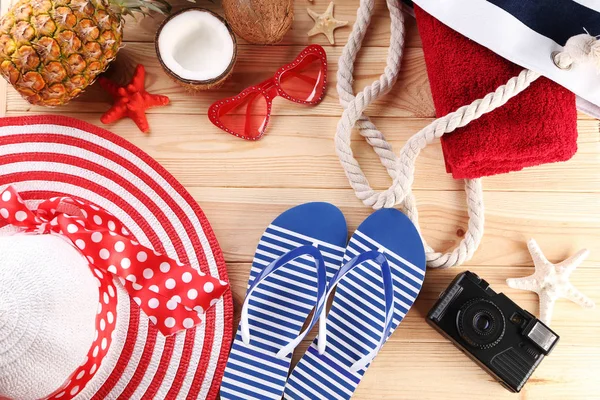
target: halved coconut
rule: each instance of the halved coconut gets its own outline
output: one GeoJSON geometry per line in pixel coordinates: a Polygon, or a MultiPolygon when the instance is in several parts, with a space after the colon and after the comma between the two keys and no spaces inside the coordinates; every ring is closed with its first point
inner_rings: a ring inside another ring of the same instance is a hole
{"type": "Polygon", "coordinates": [[[158,29],[155,40],[155,46],[158,58],[165,72],[177,82],[187,88],[195,90],[204,90],[220,86],[230,74],[234,66],[237,54],[237,45],[234,33],[226,21],[218,15],[208,10],[200,8],[189,8],[180,11],[167,18],[158,29]]]}

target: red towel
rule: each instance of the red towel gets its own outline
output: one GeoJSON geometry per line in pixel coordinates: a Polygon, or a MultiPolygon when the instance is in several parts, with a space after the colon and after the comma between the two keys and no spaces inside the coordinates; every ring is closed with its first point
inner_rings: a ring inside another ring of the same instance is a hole
{"type": "MultiPolygon", "coordinates": [[[[459,129],[442,137],[442,145],[447,170],[456,178],[474,178],[520,170],[526,167],[552,162],[569,160],[577,151],[577,116],[575,94],[542,76],[523,92],[503,106],[459,129]]],[[[512,77],[518,75],[522,68],[502,58],[486,48],[452,30],[415,5],[415,12],[422,41],[430,84],[437,115],[443,116],[493,91],[512,77]]]]}

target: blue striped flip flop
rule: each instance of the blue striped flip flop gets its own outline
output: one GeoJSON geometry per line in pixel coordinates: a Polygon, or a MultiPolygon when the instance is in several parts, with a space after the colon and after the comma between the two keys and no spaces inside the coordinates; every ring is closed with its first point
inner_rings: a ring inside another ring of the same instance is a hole
{"type": "MultiPolygon", "coordinates": [[[[344,216],[338,208],[328,203],[308,203],[293,208],[283,213],[270,224],[260,240],[251,269],[247,294],[242,311],[242,316],[224,374],[220,391],[221,398],[225,400],[234,399],[281,399],[289,371],[293,349],[314,325],[319,317],[324,322],[327,280],[332,278],[342,263],[347,237],[347,229],[344,216]],[[301,332],[302,327],[313,309],[314,313],[308,328],[301,332]]],[[[323,330],[326,325],[319,323],[319,330],[323,330]]],[[[321,341],[321,350],[325,349],[321,341]]]]}
{"type": "Polygon", "coordinates": [[[350,399],[371,361],[389,336],[397,327],[413,304],[420,291],[424,279],[426,264],[424,248],[417,229],[407,217],[396,209],[383,209],[375,212],[360,225],[350,239],[343,258],[346,263],[340,271],[347,269],[347,264],[355,263],[348,273],[339,277],[338,283],[332,279],[330,286],[337,285],[330,311],[326,318],[327,340],[326,350],[320,355],[317,345],[321,332],[293,370],[286,384],[284,398],[292,400],[303,399],[326,399],[335,400],[350,399]],[[386,300],[382,264],[364,255],[374,251],[383,254],[388,261],[393,278],[394,308],[391,326],[387,326],[386,300]]]}

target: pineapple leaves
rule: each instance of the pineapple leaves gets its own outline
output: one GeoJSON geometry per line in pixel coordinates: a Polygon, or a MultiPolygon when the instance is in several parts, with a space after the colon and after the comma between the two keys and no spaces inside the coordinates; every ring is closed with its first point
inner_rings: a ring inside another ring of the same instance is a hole
{"type": "MultiPolygon", "coordinates": [[[[165,13],[165,10],[157,5],[153,4],[155,3],[147,2],[144,6],[150,10],[153,11],[163,14],[165,13]]],[[[168,14],[168,11],[167,12],[168,14]]]]}
{"type": "Polygon", "coordinates": [[[123,15],[131,15],[135,17],[135,12],[145,17],[150,15],[149,11],[153,11],[165,15],[170,13],[172,8],[171,4],[166,0],[111,0],[111,3],[118,7],[123,15]]]}
{"type": "MultiPolygon", "coordinates": [[[[172,10],[172,6],[168,0],[109,0],[112,9],[123,15],[129,15],[136,19],[135,14],[141,14],[143,17],[150,16],[150,11],[156,12],[165,15],[169,14],[172,10]]],[[[186,0],[191,3],[196,3],[196,0],[186,0]]],[[[207,0],[213,3],[217,2],[214,0],[207,0]]]]}

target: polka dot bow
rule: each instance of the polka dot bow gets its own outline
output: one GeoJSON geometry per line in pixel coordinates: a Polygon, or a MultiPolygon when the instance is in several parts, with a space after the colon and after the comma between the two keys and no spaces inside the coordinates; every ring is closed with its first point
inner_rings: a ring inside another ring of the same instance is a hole
{"type": "Polygon", "coordinates": [[[111,274],[119,279],[131,297],[148,316],[151,321],[163,335],[168,336],[182,330],[191,328],[200,323],[206,310],[217,302],[228,288],[227,283],[214,278],[139,244],[117,218],[107,211],[93,204],[66,197],[55,197],[40,203],[36,211],[30,210],[13,187],[8,187],[0,196],[0,217],[10,224],[24,229],[25,232],[33,232],[41,234],[60,234],[67,238],[88,260],[98,278],[102,279],[105,274],[111,274]],[[75,206],[81,216],[70,215],[57,210],[62,203],[75,206]]]}

